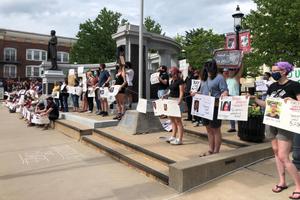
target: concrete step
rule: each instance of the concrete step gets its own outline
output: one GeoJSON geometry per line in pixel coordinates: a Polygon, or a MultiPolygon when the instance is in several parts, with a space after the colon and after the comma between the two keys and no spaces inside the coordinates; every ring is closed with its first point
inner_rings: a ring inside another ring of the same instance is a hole
{"type": "Polygon", "coordinates": [[[55,130],[56,130],[63,133],[64,134],[79,141],[80,141],[81,137],[85,135],[91,135],[92,133],[92,129],[89,127],[73,121],[62,119],[55,121],[55,130]]]}
{"type": "Polygon", "coordinates": [[[87,117],[78,115],[78,114],[67,112],[69,113],[61,113],[60,116],[61,119],[65,119],[67,120],[76,122],[84,125],[89,127],[90,128],[94,129],[95,128],[102,128],[106,127],[115,126],[117,125],[119,121],[117,120],[108,119],[100,120],[100,116],[98,120],[87,117]]]}
{"type": "Polygon", "coordinates": [[[158,161],[154,160],[149,157],[139,153],[131,150],[120,144],[101,136],[92,135],[90,136],[82,136],[82,142],[89,146],[93,147],[109,155],[113,158],[123,163],[136,169],[141,172],[146,174],[148,176],[152,177],[161,182],[168,185],[169,177],[169,167],[165,165],[158,161]]]}
{"type": "Polygon", "coordinates": [[[121,138],[116,136],[111,133],[103,131],[100,129],[94,129],[92,134],[101,138],[105,138],[105,139],[118,144],[121,145],[122,145],[131,151],[133,151],[151,159],[161,163],[162,164],[166,166],[168,166],[171,164],[175,163],[176,161],[170,159],[154,152],[146,149],[140,146],[129,142],[121,138]]]}

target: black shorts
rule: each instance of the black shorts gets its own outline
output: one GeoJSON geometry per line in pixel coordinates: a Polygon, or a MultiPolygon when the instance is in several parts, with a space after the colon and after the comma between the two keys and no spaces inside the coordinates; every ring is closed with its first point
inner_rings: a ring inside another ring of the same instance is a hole
{"type": "Polygon", "coordinates": [[[127,86],[125,90],[126,95],[133,95],[134,94],[134,90],[133,86],[127,86]]]}
{"type": "Polygon", "coordinates": [[[222,124],[222,120],[219,120],[217,119],[218,115],[218,107],[216,106],[215,105],[214,110],[213,120],[209,120],[204,118],[202,118],[203,125],[205,126],[209,126],[211,128],[220,128],[222,124]]]}

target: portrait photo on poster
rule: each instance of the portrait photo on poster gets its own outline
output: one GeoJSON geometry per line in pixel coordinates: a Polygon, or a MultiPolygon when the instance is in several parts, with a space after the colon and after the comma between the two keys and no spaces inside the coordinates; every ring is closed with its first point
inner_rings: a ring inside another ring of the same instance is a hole
{"type": "Polygon", "coordinates": [[[231,109],[231,101],[225,101],[221,103],[221,111],[230,111],[231,109]]]}
{"type": "Polygon", "coordinates": [[[267,107],[265,116],[276,119],[280,119],[280,115],[281,109],[280,111],[281,103],[282,102],[271,101],[273,100],[268,100],[267,103],[267,107]]]}

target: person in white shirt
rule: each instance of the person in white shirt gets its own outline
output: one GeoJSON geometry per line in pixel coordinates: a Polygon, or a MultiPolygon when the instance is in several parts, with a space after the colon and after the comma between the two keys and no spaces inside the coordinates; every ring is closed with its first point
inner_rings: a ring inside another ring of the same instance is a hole
{"type": "Polygon", "coordinates": [[[126,75],[127,87],[125,91],[126,96],[126,100],[127,104],[129,107],[130,109],[132,106],[132,98],[133,98],[132,96],[134,91],[133,88],[134,71],[132,68],[132,66],[130,62],[126,62],[125,65],[126,71],[126,75]]]}

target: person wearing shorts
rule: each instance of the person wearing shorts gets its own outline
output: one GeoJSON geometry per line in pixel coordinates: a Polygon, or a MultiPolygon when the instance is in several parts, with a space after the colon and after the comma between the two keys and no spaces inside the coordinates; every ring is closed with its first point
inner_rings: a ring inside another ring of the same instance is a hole
{"type": "MultiPolygon", "coordinates": [[[[295,189],[293,193],[288,197],[291,199],[300,199],[300,177],[298,171],[296,167],[290,160],[289,155],[291,151],[294,133],[278,128],[271,126],[266,126],[266,136],[271,139],[272,146],[275,157],[277,172],[279,176],[279,181],[272,189],[273,193],[278,193],[286,189],[287,189],[286,177],[285,176],[285,170],[289,173],[293,180],[295,184],[295,189]]],[[[290,72],[293,71],[293,67],[290,63],[286,62],[277,62],[272,67],[272,77],[276,82],[270,85],[267,91],[267,97],[278,98],[284,99],[286,101],[300,101],[300,83],[290,80],[287,77],[290,72]]],[[[254,97],[257,104],[263,107],[267,106],[266,105],[266,101],[254,97]]]]}
{"type": "Polygon", "coordinates": [[[204,64],[204,69],[201,76],[203,81],[200,91],[201,94],[215,97],[216,99],[215,105],[214,109],[213,120],[203,119],[202,118],[203,124],[206,128],[208,136],[209,148],[207,152],[201,154],[200,156],[206,156],[212,154],[219,153],[222,141],[221,128],[222,121],[217,119],[218,113],[218,104],[219,106],[218,100],[224,96],[228,96],[228,89],[227,84],[225,79],[222,75],[218,73],[218,69],[215,60],[210,60],[204,64]]]}

